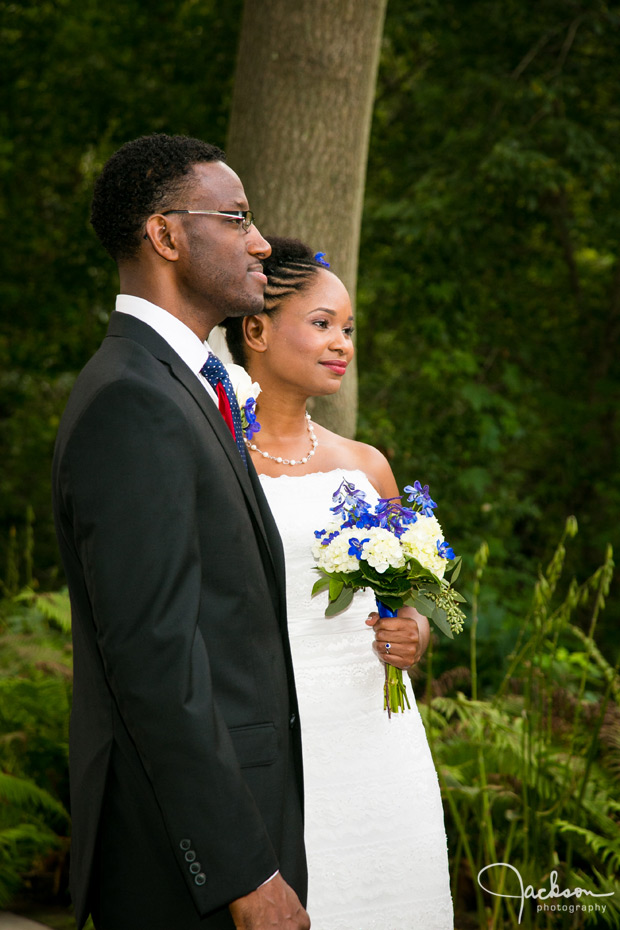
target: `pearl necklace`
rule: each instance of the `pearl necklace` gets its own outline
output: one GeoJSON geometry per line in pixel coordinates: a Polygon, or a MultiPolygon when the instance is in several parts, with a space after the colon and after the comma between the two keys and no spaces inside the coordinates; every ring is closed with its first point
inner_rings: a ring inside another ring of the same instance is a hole
{"type": "Polygon", "coordinates": [[[273,456],[266,452],[259,449],[256,444],[251,442],[245,437],[246,446],[252,451],[256,452],[264,458],[271,460],[277,463],[292,466],[306,464],[315,453],[318,443],[311,420],[310,415],[307,411],[305,414],[307,428],[311,443],[311,448],[305,457],[299,460],[291,460],[283,458],[279,456],[273,456]]]}

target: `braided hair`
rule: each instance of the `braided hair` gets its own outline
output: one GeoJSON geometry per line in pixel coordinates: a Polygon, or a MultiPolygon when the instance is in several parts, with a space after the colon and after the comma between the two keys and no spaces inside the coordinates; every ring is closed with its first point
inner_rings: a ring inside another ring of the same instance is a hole
{"type": "MultiPolygon", "coordinates": [[[[271,314],[276,313],[282,302],[294,294],[302,291],[310,285],[319,269],[326,267],[325,263],[317,260],[310,248],[297,239],[281,237],[269,237],[268,241],[272,250],[270,256],[263,261],[263,272],[268,278],[264,294],[264,313],[271,314]]],[[[243,333],[242,318],[227,318],[223,323],[228,348],[235,364],[246,366],[245,344],[243,333]]]]}

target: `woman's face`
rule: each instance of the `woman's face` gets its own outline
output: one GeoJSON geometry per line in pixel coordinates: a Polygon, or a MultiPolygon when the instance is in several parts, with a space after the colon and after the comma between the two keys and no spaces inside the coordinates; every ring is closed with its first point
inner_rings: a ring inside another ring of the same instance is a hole
{"type": "Polygon", "coordinates": [[[353,340],[353,315],[348,291],[333,273],[320,269],[305,289],[284,300],[272,315],[265,315],[265,334],[266,348],[261,361],[269,374],[293,387],[297,387],[308,396],[327,395],[337,391],[354,353],[353,340]]]}

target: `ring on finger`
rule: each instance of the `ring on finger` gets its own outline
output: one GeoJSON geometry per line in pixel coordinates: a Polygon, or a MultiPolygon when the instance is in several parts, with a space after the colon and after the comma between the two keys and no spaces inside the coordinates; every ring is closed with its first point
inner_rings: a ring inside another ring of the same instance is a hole
{"type": "Polygon", "coordinates": [[[390,642],[386,642],[385,645],[385,649],[386,653],[389,653],[391,648],[391,644],[390,642]]]}

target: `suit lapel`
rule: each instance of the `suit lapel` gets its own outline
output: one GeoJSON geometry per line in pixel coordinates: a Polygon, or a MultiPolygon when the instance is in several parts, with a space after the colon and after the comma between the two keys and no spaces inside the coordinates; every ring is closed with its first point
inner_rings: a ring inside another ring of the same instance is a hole
{"type": "MultiPolygon", "coordinates": [[[[195,374],[160,335],[148,325],[128,314],[113,312],[110,318],[107,336],[129,338],[139,343],[169,368],[173,377],[182,384],[198,405],[209,423],[216,438],[220,443],[238,480],[253,517],[255,525],[263,540],[270,559],[273,572],[277,580],[283,574],[279,557],[274,557],[273,544],[267,531],[253,482],[240,456],[239,451],[221,414],[195,374]]],[[[270,523],[274,522],[266,504],[270,523]]],[[[249,464],[256,479],[256,474],[250,462],[249,464]]]]}
{"type": "Polygon", "coordinates": [[[261,514],[268,544],[268,550],[274,566],[274,577],[277,594],[281,607],[279,614],[283,631],[287,631],[286,614],[285,563],[284,552],[280,535],[257,473],[249,456],[248,458],[250,480],[254,489],[258,508],[261,514]]]}

